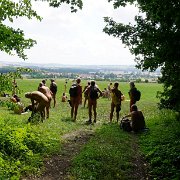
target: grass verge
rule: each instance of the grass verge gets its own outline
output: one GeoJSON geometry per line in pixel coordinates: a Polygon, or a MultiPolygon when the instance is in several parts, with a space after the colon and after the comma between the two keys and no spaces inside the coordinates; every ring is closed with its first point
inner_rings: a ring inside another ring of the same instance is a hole
{"type": "Polygon", "coordinates": [[[131,173],[133,168],[135,164],[133,163],[135,155],[135,150],[133,146],[135,140],[135,136],[130,133],[123,132],[117,124],[105,124],[101,128],[97,130],[96,135],[90,141],[83,149],[81,153],[74,159],[73,163],[73,167],[71,170],[71,179],[89,179],[93,180],[98,179],[102,179],[106,180],[113,179],[134,179],[131,173]]]}
{"type": "Polygon", "coordinates": [[[162,179],[166,180],[173,179],[180,179],[180,138],[179,140],[180,134],[180,122],[176,120],[175,115],[172,111],[164,110],[162,110],[153,117],[151,116],[147,121],[148,126],[150,130],[148,134],[142,134],[140,137],[139,141],[142,152],[145,154],[145,157],[150,166],[150,169],[149,174],[152,179],[162,179]]]}

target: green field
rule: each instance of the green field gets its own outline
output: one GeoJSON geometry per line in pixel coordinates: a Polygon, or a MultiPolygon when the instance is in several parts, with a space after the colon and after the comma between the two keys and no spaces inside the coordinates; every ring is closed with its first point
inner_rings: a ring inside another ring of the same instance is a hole
{"type": "MultiPolygon", "coordinates": [[[[87,108],[79,107],[77,120],[74,124],[70,117],[70,107],[68,103],[62,103],[61,98],[64,88],[65,79],[58,79],[56,82],[58,86],[57,101],[57,106],[50,109],[50,118],[41,123],[28,124],[27,122],[30,112],[23,115],[17,115],[5,107],[0,107],[0,122],[1,128],[0,139],[1,143],[0,154],[0,179],[18,179],[23,175],[34,173],[41,173],[43,157],[52,154],[61,152],[62,141],[62,135],[81,129],[94,130],[96,135],[90,141],[74,159],[72,168],[70,169],[71,179],[133,179],[132,173],[135,167],[132,160],[136,153],[133,149],[133,143],[137,143],[140,147],[137,151],[142,154],[149,165],[148,172],[148,177],[159,179],[179,178],[179,166],[174,163],[178,160],[179,141],[177,138],[179,135],[179,123],[175,119],[175,113],[166,110],[160,111],[157,108],[158,99],[156,97],[156,92],[162,90],[162,85],[154,83],[137,83],[136,86],[141,92],[141,99],[137,104],[139,109],[143,111],[147,125],[151,130],[147,133],[134,136],[134,135],[123,132],[116,123],[108,124],[109,120],[110,106],[110,101],[105,98],[99,98],[97,112],[97,124],[93,126],[86,126],[84,121],[88,120],[88,112],[87,108]],[[170,151],[170,158],[166,157],[170,151]],[[168,172],[165,167],[169,168],[168,172]]],[[[31,100],[24,98],[24,93],[37,90],[40,80],[23,79],[17,81],[19,87],[22,91],[20,95],[22,103],[27,106],[31,100]]],[[[122,104],[121,117],[129,112],[129,100],[128,96],[129,84],[120,82],[120,89],[125,96],[125,100],[122,104]]],[[[106,89],[109,82],[96,82],[101,90],[106,89]]],[[[68,80],[67,94],[72,81],[68,80]]],[[[88,83],[84,79],[81,83],[83,87],[88,83]]],[[[48,79],[47,86],[51,83],[48,79]]]]}

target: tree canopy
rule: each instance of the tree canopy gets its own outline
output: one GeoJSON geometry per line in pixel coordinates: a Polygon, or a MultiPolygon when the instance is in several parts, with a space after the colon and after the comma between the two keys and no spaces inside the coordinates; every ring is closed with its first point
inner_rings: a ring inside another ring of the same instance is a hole
{"type": "Polygon", "coordinates": [[[164,84],[164,91],[158,93],[158,97],[161,99],[160,103],[160,107],[163,107],[180,111],[180,69],[180,1],[178,0],[115,0],[107,0],[113,2],[115,8],[129,4],[135,4],[139,9],[139,14],[135,16],[135,24],[124,24],[115,22],[112,18],[108,17],[104,18],[106,25],[103,31],[108,34],[121,39],[124,44],[129,47],[131,53],[135,55],[135,60],[137,63],[137,67],[143,70],[147,70],[154,71],[159,67],[161,68],[162,76],[159,80],[164,84]]]}
{"type": "MultiPolygon", "coordinates": [[[[7,26],[5,22],[10,21],[8,22],[13,22],[15,18],[23,17],[27,17],[28,19],[37,18],[35,19],[39,20],[43,19],[37,14],[37,12],[32,9],[32,0],[16,0],[18,1],[12,0],[0,0],[0,50],[5,52],[11,55],[13,55],[13,53],[17,54],[19,58],[26,59],[27,59],[27,57],[24,51],[26,49],[33,47],[35,43],[36,45],[36,41],[30,38],[26,40],[23,30],[19,29],[14,29],[13,27],[7,26]]],[[[80,0],[35,0],[37,1],[41,1],[48,2],[50,6],[55,7],[59,7],[62,3],[66,3],[70,5],[71,12],[76,12],[78,8],[82,9],[82,1],[80,0]]]]}

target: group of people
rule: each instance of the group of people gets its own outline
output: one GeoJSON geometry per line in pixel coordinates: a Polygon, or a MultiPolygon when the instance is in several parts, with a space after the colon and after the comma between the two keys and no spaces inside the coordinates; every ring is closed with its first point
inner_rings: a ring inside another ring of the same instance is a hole
{"type": "MultiPolygon", "coordinates": [[[[95,81],[88,82],[88,83],[84,88],[82,92],[82,87],[80,84],[81,80],[82,79],[78,78],[75,84],[74,83],[70,89],[75,89],[76,86],[76,90],[77,92],[75,96],[72,92],[72,96],[70,91],[69,90],[70,95],[71,113],[71,117],[75,122],[76,120],[78,110],[78,106],[82,103],[82,93],[84,93],[84,108],[86,104],[86,101],[88,101],[88,109],[89,119],[86,124],[96,123],[97,113],[96,109],[97,107],[97,99],[101,96],[103,96],[103,92],[99,89],[95,82],[95,81]],[[92,113],[94,115],[94,119],[92,122],[92,113]]],[[[126,116],[124,117],[131,117],[131,120],[132,130],[137,131],[142,129],[145,128],[145,124],[144,117],[141,111],[139,111],[136,105],[136,101],[135,93],[137,90],[135,86],[134,82],[130,82],[129,99],[130,97],[130,113],[126,116]]],[[[112,122],[113,118],[114,111],[116,110],[116,118],[118,123],[120,117],[121,103],[124,99],[124,95],[123,94],[119,89],[119,83],[115,82],[113,87],[111,87],[112,83],[108,85],[108,90],[110,94],[111,98],[111,107],[110,118],[110,122],[112,122]]]]}
{"type": "Polygon", "coordinates": [[[108,98],[106,99],[111,100],[111,90],[113,85],[112,82],[110,82],[107,87],[108,88],[104,88],[104,90],[102,92],[102,97],[104,98],[108,98]]]}
{"type": "MultiPolygon", "coordinates": [[[[88,110],[89,120],[86,122],[87,124],[96,123],[97,119],[97,99],[103,96],[103,93],[96,84],[94,80],[87,83],[87,84],[82,91],[81,80],[79,77],[72,85],[69,90],[70,98],[69,103],[71,107],[71,118],[76,121],[78,110],[79,105],[82,104],[82,95],[84,92],[84,107],[86,106],[86,102],[88,102],[88,110]],[[94,118],[92,121],[92,116],[94,118]]],[[[23,108],[17,95],[14,95],[11,100],[19,105],[20,112],[24,112],[28,110],[28,109],[32,111],[32,115],[37,112],[40,112],[42,120],[49,117],[49,111],[51,104],[52,99],[53,101],[53,107],[57,106],[56,105],[56,101],[57,85],[53,79],[51,79],[50,87],[46,87],[46,80],[42,80],[39,84],[37,91],[25,93],[25,97],[31,99],[31,104],[25,108],[23,108]]],[[[145,124],[144,117],[141,111],[138,111],[136,104],[135,91],[137,90],[135,86],[134,82],[130,82],[129,99],[130,97],[130,113],[124,117],[131,117],[132,127],[134,131],[145,128],[145,124]]],[[[110,124],[113,120],[114,111],[116,111],[116,118],[117,122],[119,121],[121,108],[121,103],[124,99],[124,95],[119,89],[119,83],[115,82],[114,85],[111,82],[108,86],[108,92],[110,95],[111,103],[110,120],[110,124]]],[[[65,91],[62,97],[62,102],[67,102],[67,97],[65,91]]]]}
{"type": "Polygon", "coordinates": [[[49,118],[49,110],[52,98],[54,102],[53,104],[54,108],[56,105],[56,101],[57,85],[53,79],[51,79],[51,82],[50,87],[47,87],[46,84],[46,80],[42,80],[39,84],[37,91],[29,92],[25,93],[25,97],[30,99],[31,100],[31,104],[25,107],[24,106],[21,101],[19,96],[18,95],[14,93],[10,99],[11,101],[12,102],[16,104],[16,108],[15,106],[14,111],[16,114],[21,114],[27,112],[28,110],[32,111],[32,115],[36,113],[36,112],[40,112],[43,121],[44,118],[45,120],[45,115],[46,113],[46,118],[49,118]],[[46,112],[45,114],[45,110],[46,108],[46,112]]]}
{"type": "Polygon", "coordinates": [[[47,81],[43,80],[39,84],[37,91],[29,92],[25,93],[25,97],[30,99],[31,100],[32,110],[32,117],[36,112],[40,112],[42,121],[45,119],[45,115],[47,119],[48,117],[49,119],[49,111],[51,104],[52,99],[53,101],[53,107],[57,106],[56,105],[56,98],[57,88],[57,84],[56,84],[54,79],[51,79],[51,82],[50,87],[48,87],[46,86],[46,82],[47,81]]]}

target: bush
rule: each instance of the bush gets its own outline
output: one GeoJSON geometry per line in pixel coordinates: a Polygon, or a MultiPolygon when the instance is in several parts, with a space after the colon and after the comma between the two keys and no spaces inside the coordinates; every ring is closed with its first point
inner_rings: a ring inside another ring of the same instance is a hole
{"type": "Polygon", "coordinates": [[[0,128],[0,177],[4,179],[7,179],[11,177],[18,178],[20,177],[20,173],[25,173],[30,172],[37,171],[39,167],[43,164],[42,163],[40,155],[44,153],[46,151],[47,147],[44,141],[41,140],[41,135],[31,131],[31,129],[29,125],[27,127],[21,128],[13,128],[9,126],[6,125],[6,126],[0,128]]]}
{"type": "Polygon", "coordinates": [[[179,157],[180,141],[179,139],[180,135],[180,125],[179,121],[176,121],[175,114],[171,111],[164,111],[162,110],[159,114],[158,116],[153,119],[149,119],[148,126],[150,128],[150,132],[151,133],[142,135],[140,138],[141,147],[144,153],[145,153],[146,159],[149,163],[151,168],[150,172],[150,176],[155,179],[179,179],[180,177],[180,155],[179,157]]]}
{"type": "Polygon", "coordinates": [[[5,107],[6,107],[10,110],[13,110],[17,108],[18,106],[14,103],[7,100],[2,101],[4,100],[0,100],[0,106],[5,107]]]}

